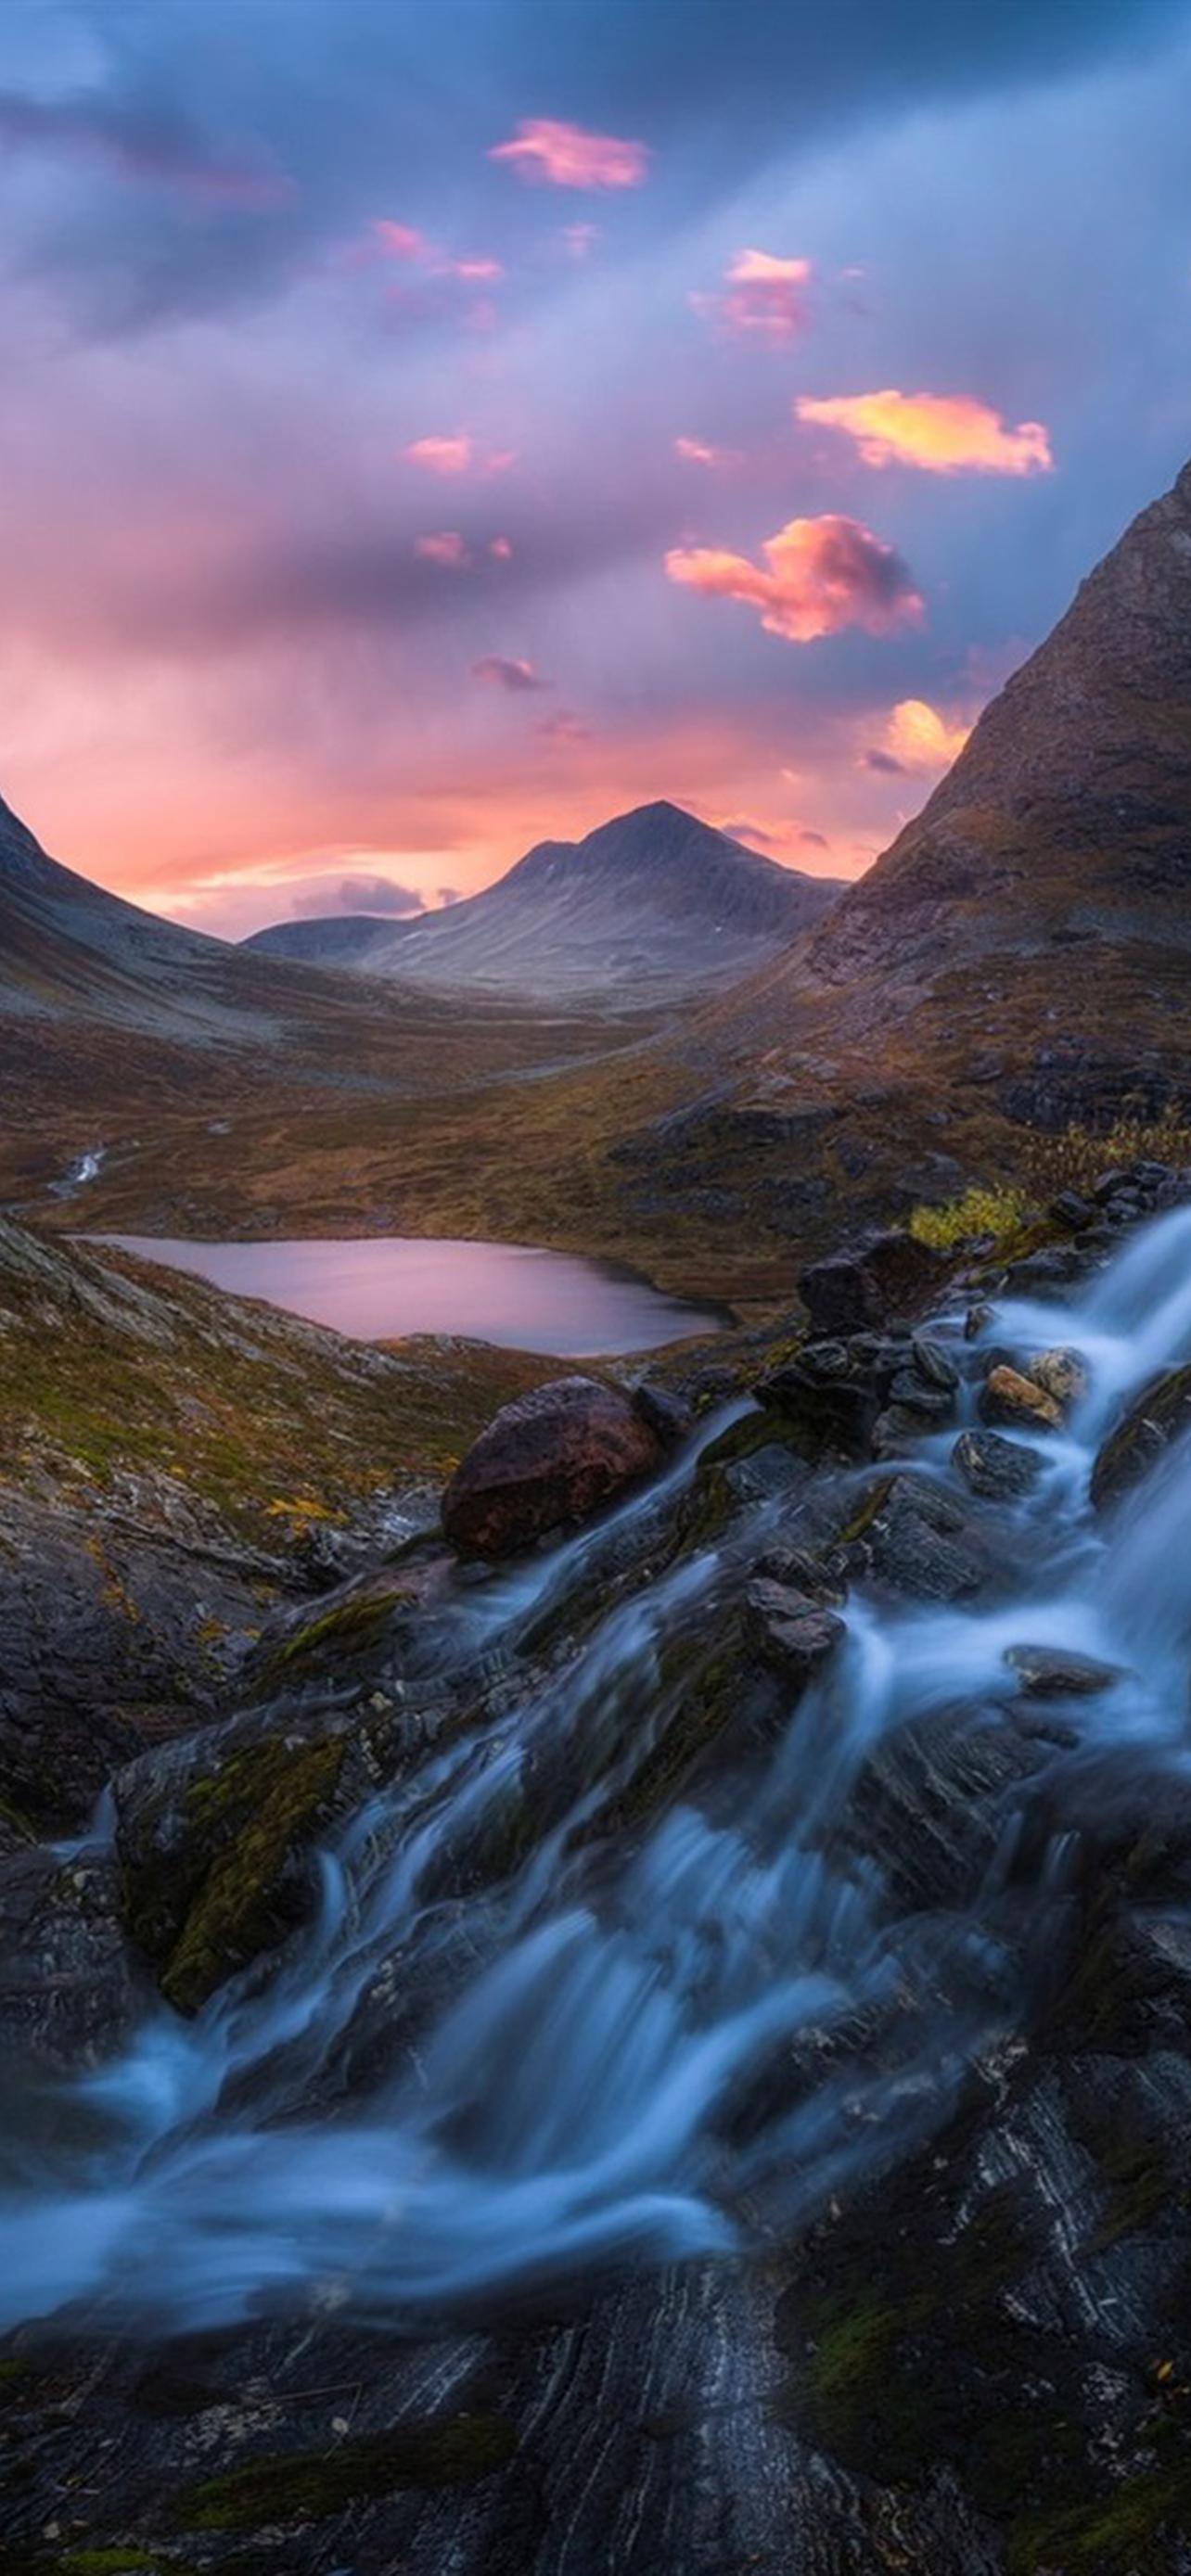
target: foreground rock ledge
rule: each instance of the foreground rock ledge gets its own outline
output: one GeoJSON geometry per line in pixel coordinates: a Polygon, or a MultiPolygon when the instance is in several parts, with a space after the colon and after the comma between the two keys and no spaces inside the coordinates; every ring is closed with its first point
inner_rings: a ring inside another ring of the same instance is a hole
{"type": "Polygon", "coordinates": [[[577,1526],[626,1489],[658,1468],[665,1453],[661,1437],[625,1394],[579,1374],[548,1382],[503,1408],[465,1456],[444,1494],[442,1527],[450,1543],[463,1555],[500,1558],[521,1553],[552,1531],[577,1526]]]}

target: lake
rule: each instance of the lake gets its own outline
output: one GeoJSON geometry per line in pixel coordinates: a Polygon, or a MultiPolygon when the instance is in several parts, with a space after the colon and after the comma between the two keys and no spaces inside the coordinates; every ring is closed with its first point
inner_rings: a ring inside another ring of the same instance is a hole
{"type": "Polygon", "coordinates": [[[530,1247],[463,1240],[386,1237],[337,1240],[304,1239],[222,1243],[120,1236],[97,1237],[149,1260],[200,1276],[226,1291],[260,1299],[356,1338],[373,1341],[427,1333],[459,1335],[562,1357],[626,1354],[723,1328],[728,1311],[672,1297],[620,1264],[530,1247]]]}

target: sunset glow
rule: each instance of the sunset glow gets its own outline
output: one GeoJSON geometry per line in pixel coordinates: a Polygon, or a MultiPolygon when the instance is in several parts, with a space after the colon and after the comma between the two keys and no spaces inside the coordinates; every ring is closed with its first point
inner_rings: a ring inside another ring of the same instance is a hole
{"type": "Polygon", "coordinates": [[[473,892],[543,836],[573,838],[627,805],[660,797],[751,823],[756,845],[791,863],[855,875],[885,846],[1130,511],[1169,480],[1191,440],[1186,369],[1173,362],[1188,318],[1178,50],[1139,51],[1126,79],[1095,11],[1016,42],[1010,93],[992,20],[962,12],[912,61],[874,6],[841,88],[834,40],[808,50],[795,13],[615,14],[581,8],[493,18],[501,38],[456,56],[430,12],[353,11],[350,44],[323,0],[226,57],[203,31],[225,0],[140,13],[136,45],[105,0],[71,0],[81,49],[50,76],[0,11],[0,305],[9,355],[0,443],[6,611],[0,658],[0,788],[60,857],[139,899],[229,933],[326,897],[359,868],[432,899],[441,882],[473,892]],[[1130,222],[1085,183],[1089,168],[1129,162],[1130,222]]]}

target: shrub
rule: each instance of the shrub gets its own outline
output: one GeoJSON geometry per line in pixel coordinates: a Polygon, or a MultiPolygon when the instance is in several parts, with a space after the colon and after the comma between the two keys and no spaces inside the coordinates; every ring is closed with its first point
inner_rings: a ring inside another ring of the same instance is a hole
{"type": "Polygon", "coordinates": [[[1123,1116],[1104,1132],[1073,1125],[1052,1136],[1034,1132],[1022,1137],[1021,1168],[1030,1188],[1045,1201],[1066,1188],[1086,1193],[1103,1173],[1146,1159],[1178,1167],[1191,1165],[1191,1125],[1170,1114],[1159,1121],[1123,1116]]]}
{"type": "Polygon", "coordinates": [[[945,1252],[973,1237],[991,1237],[997,1248],[1015,1238],[1029,1222],[1034,1210],[1023,1192],[1005,1185],[973,1185],[957,1200],[941,1206],[918,1206],[909,1217],[910,1235],[933,1250],[945,1252]]]}

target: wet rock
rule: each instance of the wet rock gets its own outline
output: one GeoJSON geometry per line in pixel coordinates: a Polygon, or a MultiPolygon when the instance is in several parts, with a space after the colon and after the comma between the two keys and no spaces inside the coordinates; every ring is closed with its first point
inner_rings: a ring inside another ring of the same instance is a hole
{"type": "MultiPolygon", "coordinates": [[[[25,1849],[0,1866],[0,2059],[10,2072],[83,2072],[110,2057],[129,2033],[140,2006],[142,1985],[121,1920],[119,1872],[110,1854],[83,1852],[72,1858],[44,1847],[25,1849]]],[[[10,2097],[8,2119],[16,2118],[16,2095],[10,2097]]]]}
{"type": "Polygon", "coordinates": [[[954,1388],[938,1382],[927,1381],[911,1370],[903,1369],[894,1377],[889,1391],[891,1402],[906,1408],[920,1417],[925,1424],[941,1425],[951,1418],[955,1409],[954,1388]]]}
{"type": "Polygon", "coordinates": [[[1051,1397],[1064,1414],[1080,1402],[1088,1391],[1089,1374],[1086,1362],[1079,1351],[1070,1348],[1054,1347],[1037,1355],[1029,1361],[1024,1373],[1027,1378],[1051,1397]]]}
{"type": "Polygon", "coordinates": [[[951,1463],[962,1476],[972,1492],[996,1502],[1020,1499],[1032,1491],[1044,1469],[1038,1453],[993,1431],[966,1431],[959,1436],[951,1453],[951,1463]]]}
{"type": "Polygon", "coordinates": [[[1090,1491],[1094,1509],[1101,1510],[1116,1503],[1141,1482],[1167,1450],[1191,1428],[1191,1364],[1169,1370],[1151,1382],[1103,1442],[1093,1466],[1090,1491]]]}
{"type": "Polygon", "coordinates": [[[287,1724],[257,1716],[240,1718],[144,1756],[115,1782],[124,1922],[169,2002],[185,2014],[195,2011],[232,1975],[275,1946],[309,1916],[315,1894],[311,1850],[331,1821],[346,1751],[345,1720],[327,1711],[287,1724]]]}
{"type": "Polygon", "coordinates": [[[975,1341],[988,1327],[993,1320],[995,1311],[992,1305],[984,1300],[968,1307],[964,1321],[964,1337],[967,1342],[975,1341]]]}
{"type": "Polygon", "coordinates": [[[926,1478],[903,1475],[888,1480],[863,1524],[852,1533],[866,1541],[873,1578],[885,1586],[916,1599],[949,1601],[978,1590],[988,1571],[987,1560],[969,1532],[962,1506],[926,1478]]]}
{"type": "Polygon", "coordinates": [[[1007,1800],[1054,1760],[1054,1744],[1016,1724],[1002,1709],[949,1703],[884,1736],[859,1772],[843,1831],[849,1844],[880,1866],[898,1903],[909,1908],[952,1907],[970,1900],[982,1885],[997,1849],[1007,1800]]]}
{"type": "Polygon", "coordinates": [[[1077,1652],[1040,1645],[1021,1644],[1006,1649],[1005,1662],[1018,1674],[1022,1693],[1033,1698],[1064,1696],[1095,1696],[1111,1688],[1121,1677],[1121,1669],[1077,1652]]]}
{"type": "Polygon", "coordinates": [[[978,1401],[981,1419],[990,1426],[1002,1425],[1039,1430],[1058,1428],[1062,1421],[1061,1408],[1052,1395],[1019,1370],[999,1363],[990,1372],[978,1401]]]}
{"type": "Polygon", "coordinates": [[[778,1545],[766,1551],[757,1561],[757,1574],[788,1590],[807,1595],[814,1605],[838,1607],[846,1595],[846,1575],[834,1551],[829,1549],[821,1556],[799,1547],[778,1545]]]}
{"type": "Polygon", "coordinates": [[[914,1366],[921,1378],[935,1388],[955,1391],[960,1383],[959,1371],[942,1343],[925,1335],[915,1335],[912,1339],[912,1350],[914,1366]]]}
{"type": "Polygon", "coordinates": [[[1028,1296],[1056,1294],[1081,1276],[1084,1266],[1084,1256],[1079,1244],[1073,1243],[1039,1249],[1011,1265],[1005,1272],[1005,1283],[1017,1294],[1028,1296]]]}
{"type": "Polygon", "coordinates": [[[498,1558],[521,1553],[550,1532],[579,1525],[659,1466],[664,1444],[623,1393],[589,1378],[575,1376],[551,1381],[504,1407],[469,1451],[449,1484],[443,1503],[444,1534],[461,1554],[498,1558]]]}
{"type": "Polygon", "coordinates": [[[746,1635],[754,1650],[798,1688],[804,1687],[840,1644],[847,1631],[843,1620],[806,1594],[770,1578],[759,1576],[746,1586],[744,1605],[746,1635]]]}
{"type": "Polygon", "coordinates": [[[829,1449],[847,1458],[868,1457],[873,1430],[882,1405],[874,1371],[870,1368],[853,1369],[843,1344],[813,1345],[763,1378],[754,1390],[761,1407],[782,1415],[803,1437],[812,1455],[829,1449]],[[825,1348],[833,1355],[827,1368],[816,1355],[825,1348]],[[836,1367],[834,1353],[838,1352],[843,1367],[836,1367]]]}
{"type": "Polygon", "coordinates": [[[683,1397],[670,1389],[647,1380],[633,1389],[631,1398],[634,1409],[647,1428],[667,1450],[677,1448],[690,1433],[694,1418],[692,1407],[683,1397]]]}

